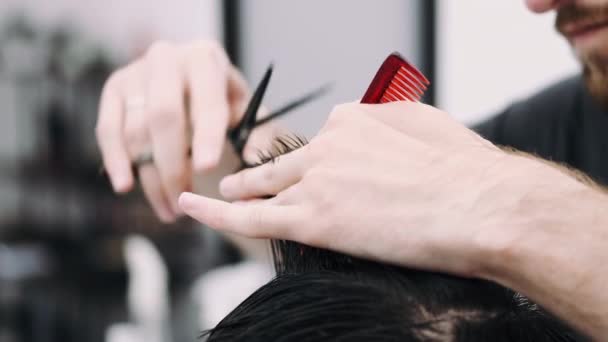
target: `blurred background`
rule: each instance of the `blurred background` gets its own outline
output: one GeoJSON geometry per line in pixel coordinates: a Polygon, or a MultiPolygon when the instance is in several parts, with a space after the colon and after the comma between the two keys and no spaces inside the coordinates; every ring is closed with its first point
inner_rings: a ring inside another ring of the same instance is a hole
{"type": "Polygon", "coordinates": [[[195,0],[163,1],[1,0],[0,11],[0,342],[53,341],[194,341],[201,330],[211,326],[250,290],[270,275],[248,266],[248,258],[220,237],[186,219],[170,226],[159,223],[139,192],[117,197],[99,170],[101,164],[94,133],[97,106],[102,85],[110,73],[142,53],[154,40],[188,41],[215,38],[225,46],[233,62],[243,70],[249,82],[257,82],[269,62],[275,63],[275,74],[267,95],[268,107],[277,107],[299,94],[331,81],[332,93],[282,119],[290,130],[309,136],[315,135],[334,105],[360,98],[381,62],[391,51],[398,51],[423,70],[433,83],[425,101],[448,111],[464,123],[473,123],[497,112],[507,104],[578,70],[565,42],[554,32],[552,15],[534,16],[525,9],[523,1],[447,0],[392,0],[374,1],[195,0]]]}

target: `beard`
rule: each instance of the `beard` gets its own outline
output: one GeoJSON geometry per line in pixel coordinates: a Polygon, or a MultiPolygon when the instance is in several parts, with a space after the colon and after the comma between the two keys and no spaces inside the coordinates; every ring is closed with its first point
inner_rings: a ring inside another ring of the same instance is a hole
{"type": "Polygon", "coordinates": [[[591,95],[603,108],[608,110],[608,70],[606,61],[602,60],[600,61],[596,60],[591,56],[587,57],[581,57],[581,61],[583,65],[583,74],[585,83],[591,95]]]}
{"type": "MultiPolygon", "coordinates": [[[[608,48],[608,40],[601,46],[596,46],[590,49],[576,51],[577,56],[583,67],[583,75],[585,83],[591,95],[604,109],[608,109],[608,55],[606,51],[608,48]]],[[[599,22],[608,18],[608,4],[594,5],[582,5],[575,3],[564,6],[558,10],[555,24],[556,28],[562,35],[566,36],[564,29],[567,25],[582,22],[599,22]]]]}

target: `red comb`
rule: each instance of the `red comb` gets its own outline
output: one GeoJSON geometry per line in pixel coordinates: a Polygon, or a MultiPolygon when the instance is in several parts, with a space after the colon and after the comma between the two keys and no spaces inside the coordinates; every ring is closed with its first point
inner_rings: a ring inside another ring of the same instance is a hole
{"type": "Polygon", "coordinates": [[[398,101],[419,101],[430,83],[426,77],[397,53],[391,53],[384,62],[379,69],[360,103],[370,104],[374,104],[398,101]]]}

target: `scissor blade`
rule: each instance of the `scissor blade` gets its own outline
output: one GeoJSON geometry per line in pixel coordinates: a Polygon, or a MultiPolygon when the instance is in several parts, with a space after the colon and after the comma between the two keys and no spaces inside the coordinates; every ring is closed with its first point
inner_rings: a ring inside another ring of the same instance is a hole
{"type": "Polygon", "coordinates": [[[326,84],[296,99],[289,102],[283,106],[271,113],[267,116],[261,119],[256,121],[255,125],[256,127],[264,124],[291,111],[312,101],[324,95],[331,90],[333,84],[326,84]]]}
{"type": "Polygon", "coordinates": [[[257,119],[257,114],[262,102],[273,71],[273,65],[270,63],[261,81],[254,92],[241,121],[234,130],[230,133],[230,139],[237,152],[241,154],[251,131],[254,127],[257,119]]]}

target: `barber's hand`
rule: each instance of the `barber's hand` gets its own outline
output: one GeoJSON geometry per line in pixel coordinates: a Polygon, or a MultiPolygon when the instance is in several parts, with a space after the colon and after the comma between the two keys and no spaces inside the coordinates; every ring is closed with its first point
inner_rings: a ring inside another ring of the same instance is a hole
{"type": "Polygon", "coordinates": [[[172,221],[181,213],[176,201],[181,192],[190,190],[193,172],[205,172],[217,166],[221,158],[228,128],[238,122],[248,99],[248,90],[245,82],[239,73],[231,64],[224,50],[216,42],[204,41],[183,45],[176,45],[164,42],[153,44],[143,56],[113,74],[106,83],[102,95],[96,132],[104,163],[115,191],[121,193],[130,191],[134,185],[135,179],[131,169],[132,161],[146,155],[153,155],[153,162],[139,167],[138,172],[143,191],[159,217],[166,222],[172,221]],[[192,160],[187,154],[192,146],[192,160]]]}
{"type": "Polygon", "coordinates": [[[381,105],[346,104],[337,107],[320,133],[305,147],[280,157],[276,161],[226,177],[220,185],[222,194],[227,198],[240,201],[232,204],[187,193],[181,196],[180,205],[187,214],[215,228],[251,237],[288,239],[378,260],[410,266],[472,275],[480,255],[475,242],[501,236],[500,228],[514,216],[509,210],[527,190],[526,185],[518,186],[518,179],[526,179],[526,173],[538,164],[503,152],[441,111],[427,105],[401,102],[381,105]],[[265,195],[277,195],[271,199],[247,201],[265,195]]]}

